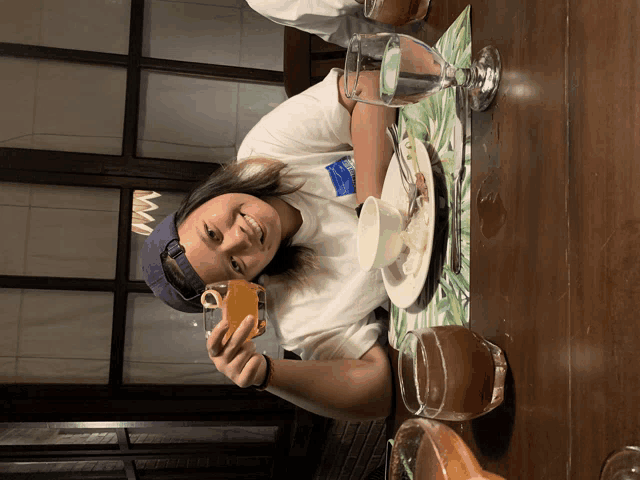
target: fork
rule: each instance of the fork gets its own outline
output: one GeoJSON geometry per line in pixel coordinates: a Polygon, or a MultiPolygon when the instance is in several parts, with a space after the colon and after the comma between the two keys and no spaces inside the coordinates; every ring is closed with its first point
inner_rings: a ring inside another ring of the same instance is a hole
{"type": "Polygon", "coordinates": [[[416,208],[418,193],[416,183],[411,181],[411,171],[400,149],[398,137],[397,126],[394,124],[387,128],[387,134],[389,137],[393,146],[400,169],[400,174],[403,185],[403,187],[409,198],[408,212],[408,219],[412,216],[416,208]]]}

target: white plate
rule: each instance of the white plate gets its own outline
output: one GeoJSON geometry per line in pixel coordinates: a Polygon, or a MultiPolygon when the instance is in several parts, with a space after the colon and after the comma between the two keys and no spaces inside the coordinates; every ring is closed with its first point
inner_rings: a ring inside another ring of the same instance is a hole
{"type": "MultiPolygon", "coordinates": [[[[420,171],[424,174],[429,196],[428,210],[430,220],[428,225],[427,244],[419,271],[408,276],[403,273],[402,264],[406,261],[409,251],[407,247],[400,254],[396,262],[382,269],[382,274],[385,287],[390,299],[399,308],[409,308],[419,296],[425,284],[431,257],[435,226],[435,197],[433,177],[430,159],[425,146],[421,141],[416,140],[417,160],[420,171]]],[[[408,196],[403,187],[397,160],[394,154],[386,175],[381,196],[382,199],[392,204],[402,212],[406,212],[408,208],[408,196]]],[[[406,139],[399,146],[406,160],[410,140],[406,139]]],[[[415,171],[412,161],[407,160],[412,173],[412,179],[415,183],[415,171]]]]}

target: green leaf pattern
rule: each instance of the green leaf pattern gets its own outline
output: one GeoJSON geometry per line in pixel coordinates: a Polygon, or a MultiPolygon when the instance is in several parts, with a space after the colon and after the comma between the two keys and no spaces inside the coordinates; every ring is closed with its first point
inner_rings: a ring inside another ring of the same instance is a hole
{"type": "MultiPolygon", "coordinates": [[[[469,280],[470,276],[470,190],[471,176],[470,153],[470,115],[467,121],[465,144],[465,160],[466,170],[462,191],[462,267],[459,275],[453,275],[447,262],[444,267],[439,286],[429,305],[421,312],[414,314],[391,304],[391,327],[389,341],[393,347],[398,348],[407,331],[439,325],[468,325],[470,312],[469,280]]],[[[423,139],[435,148],[442,162],[449,194],[449,205],[452,206],[454,152],[455,90],[450,88],[442,91],[416,104],[402,107],[399,123],[399,129],[402,136],[406,132],[418,139],[423,139]]],[[[471,47],[470,4],[438,41],[435,45],[436,50],[451,64],[458,67],[469,67],[471,63],[471,47]]],[[[446,251],[451,252],[450,245],[446,251]]]]}

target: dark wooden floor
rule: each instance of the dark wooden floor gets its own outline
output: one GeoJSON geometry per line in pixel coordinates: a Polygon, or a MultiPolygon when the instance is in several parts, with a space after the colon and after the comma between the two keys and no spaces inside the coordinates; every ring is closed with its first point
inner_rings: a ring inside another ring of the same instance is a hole
{"type": "Polygon", "coordinates": [[[640,39],[640,1],[624,0],[613,3],[590,0],[470,0],[433,0],[427,20],[427,32],[434,42],[469,2],[471,6],[473,53],[491,43],[499,49],[503,63],[503,79],[494,104],[488,111],[472,114],[472,170],[471,327],[504,349],[511,368],[505,405],[485,418],[457,426],[487,468],[512,479],[597,479],[603,461],[612,450],[627,445],[640,445],[640,319],[640,95],[638,63],[640,39]]]}

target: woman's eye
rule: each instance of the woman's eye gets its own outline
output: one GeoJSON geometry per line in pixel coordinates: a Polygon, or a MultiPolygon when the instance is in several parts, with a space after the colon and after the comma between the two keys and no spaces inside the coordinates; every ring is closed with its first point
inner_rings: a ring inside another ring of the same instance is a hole
{"type": "Polygon", "coordinates": [[[215,240],[216,239],[216,235],[214,231],[209,230],[208,226],[205,223],[204,229],[205,227],[205,231],[207,235],[207,236],[215,240]]]}
{"type": "Polygon", "coordinates": [[[241,273],[241,269],[239,264],[233,259],[231,259],[231,263],[232,267],[236,272],[241,273]]]}

